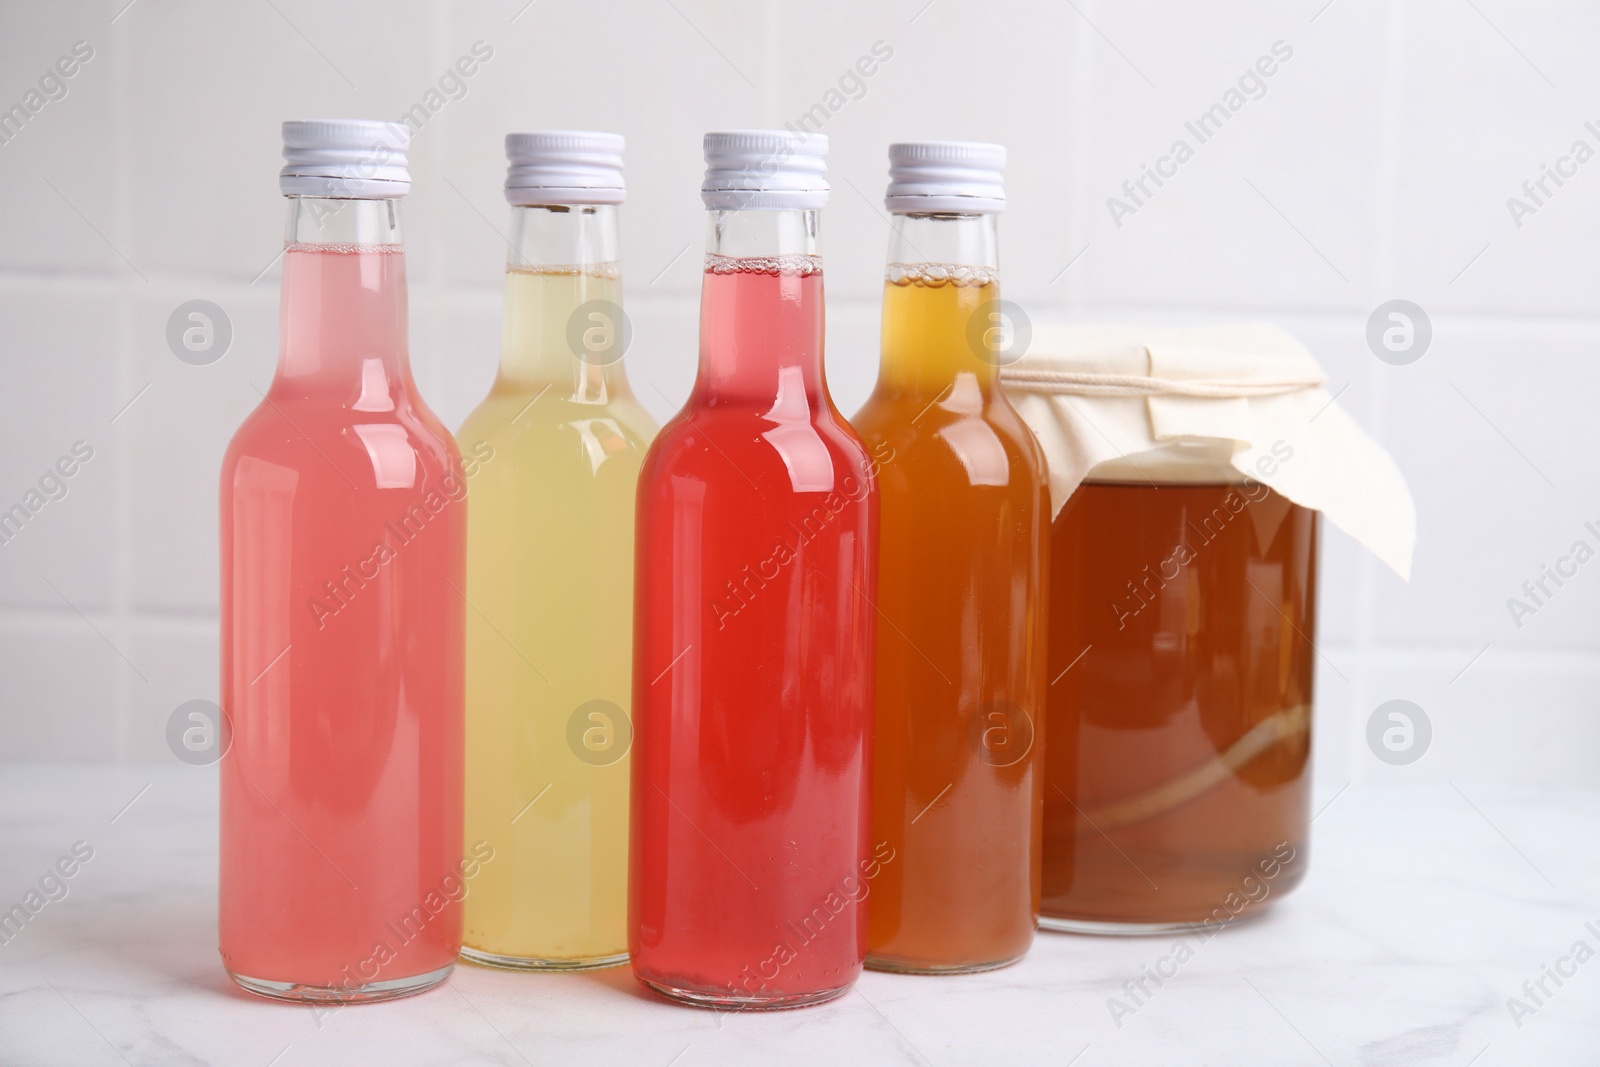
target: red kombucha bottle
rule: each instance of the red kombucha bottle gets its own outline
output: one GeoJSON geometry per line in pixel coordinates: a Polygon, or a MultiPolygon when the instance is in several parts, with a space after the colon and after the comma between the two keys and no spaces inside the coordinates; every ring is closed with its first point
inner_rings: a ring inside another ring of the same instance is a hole
{"type": "Polygon", "coordinates": [[[893,856],[870,848],[870,731],[873,685],[876,496],[873,459],[827,395],[823,372],[823,290],[816,217],[826,197],[824,136],[752,131],[707,135],[704,200],[710,211],[709,251],[703,282],[699,373],[690,401],[656,438],[641,472],[637,512],[633,765],[629,927],[631,963],[641,982],[669,998],[702,1005],[776,1009],[820,1002],[844,993],[863,967],[869,882],[893,856]]]}

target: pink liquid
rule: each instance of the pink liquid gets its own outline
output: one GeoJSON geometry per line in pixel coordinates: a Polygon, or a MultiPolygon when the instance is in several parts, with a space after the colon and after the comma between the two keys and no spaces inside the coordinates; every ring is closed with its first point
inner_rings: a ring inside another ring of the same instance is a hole
{"type": "Polygon", "coordinates": [[[449,966],[459,950],[462,877],[463,669],[464,581],[465,489],[453,440],[418,398],[407,364],[404,258],[397,247],[293,246],[284,257],[280,367],[265,400],[237,431],[225,458],[221,479],[222,695],[234,736],[221,766],[220,950],[230,974],[259,982],[341,989],[361,995],[449,966]]]}
{"type": "Polygon", "coordinates": [[[867,452],[829,400],[822,377],[822,278],[814,271],[706,273],[702,299],[700,377],[689,403],[655,440],[641,473],[637,519],[633,761],[629,947],[636,976],[669,995],[705,1002],[791,1004],[827,999],[859,975],[865,951],[867,894],[883,860],[870,850],[869,731],[872,713],[876,501],[867,452]]]}

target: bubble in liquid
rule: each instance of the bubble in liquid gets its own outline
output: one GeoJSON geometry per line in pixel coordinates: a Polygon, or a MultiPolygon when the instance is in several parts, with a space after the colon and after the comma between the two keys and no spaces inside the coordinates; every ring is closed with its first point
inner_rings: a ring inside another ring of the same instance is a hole
{"type": "Polygon", "coordinates": [[[938,263],[890,263],[887,269],[887,281],[897,286],[915,285],[932,288],[954,285],[960,287],[979,287],[997,283],[999,270],[991,267],[938,263]]]}

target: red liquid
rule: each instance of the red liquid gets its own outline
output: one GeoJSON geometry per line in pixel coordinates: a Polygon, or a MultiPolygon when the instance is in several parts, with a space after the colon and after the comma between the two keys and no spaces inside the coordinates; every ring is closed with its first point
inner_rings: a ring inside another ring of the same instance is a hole
{"type": "Polygon", "coordinates": [[[450,965],[460,946],[464,602],[453,587],[463,585],[465,491],[452,438],[418,399],[406,362],[404,259],[396,246],[360,249],[297,245],[285,255],[280,368],[265,401],[237,431],[224,461],[221,489],[223,707],[233,723],[232,747],[221,763],[220,948],[228,970],[256,992],[303,997],[334,988],[365,997],[450,965]],[[260,988],[254,982],[308,989],[260,988]]]}
{"type": "Polygon", "coordinates": [[[869,728],[872,712],[876,498],[866,450],[827,398],[821,367],[823,314],[821,270],[810,271],[706,273],[702,299],[700,377],[687,407],[660,433],[644,464],[638,496],[635,634],[635,697],[630,886],[630,950],[635,973],[648,984],[683,999],[781,1006],[827,999],[858,977],[865,952],[867,893],[886,856],[869,857],[869,728]]]}

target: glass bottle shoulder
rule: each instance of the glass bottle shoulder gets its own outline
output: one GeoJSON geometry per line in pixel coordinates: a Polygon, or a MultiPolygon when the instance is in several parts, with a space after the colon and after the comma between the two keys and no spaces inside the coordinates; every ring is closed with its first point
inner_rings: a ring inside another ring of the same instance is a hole
{"type": "Polygon", "coordinates": [[[464,456],[492,452],[497,458],[510,459],[509,467],[545,470],[568,466],[598,475],[603,466],[621,465],[636,468],[657,432],[656,422],[631,393],[620,391],[601,403],[554,394],[554,389],[501,388],[498,384],[461,425],[456,437],[464,456]]]}
{"type": "Polygon", "coordinates": [[[702,404],[694,398],[663,427],[650,451],[642,477],[661,481],[669,478],[711,485],[723,483],[767,493],[846,493],[859,495],[873,473],[871,452],[851,425],[826,400],[789,411],[761,404],[727,403],[702,404]]]}
{"type": "Polygon", "coordinates": [[[327,486],[350,492],[414,491],[433,484],[447,489],[446,481],[459,475],[460,455],[452,435],[418,397],[404,393],[383,408],[365,410],[319,395],[301,395],[275,386],[237,429],[223,458],[222,487],[225,493],[248,490],[254,486],[327,486]]]}
{"type": "Polygon", "coordinates": [[[982,390],[970,376],[959,375],[942,389],[907,389],[882,380],[852,421],[870,449],[891,452],[896,462],[885,466],[884,487],[911,487],[925,479],[935,479],[943,486],[964,484],[975,488],[1012,486],[1041,491],[1046,484],[1045,458],[1031,431],[996,386],[982,390]]]}

